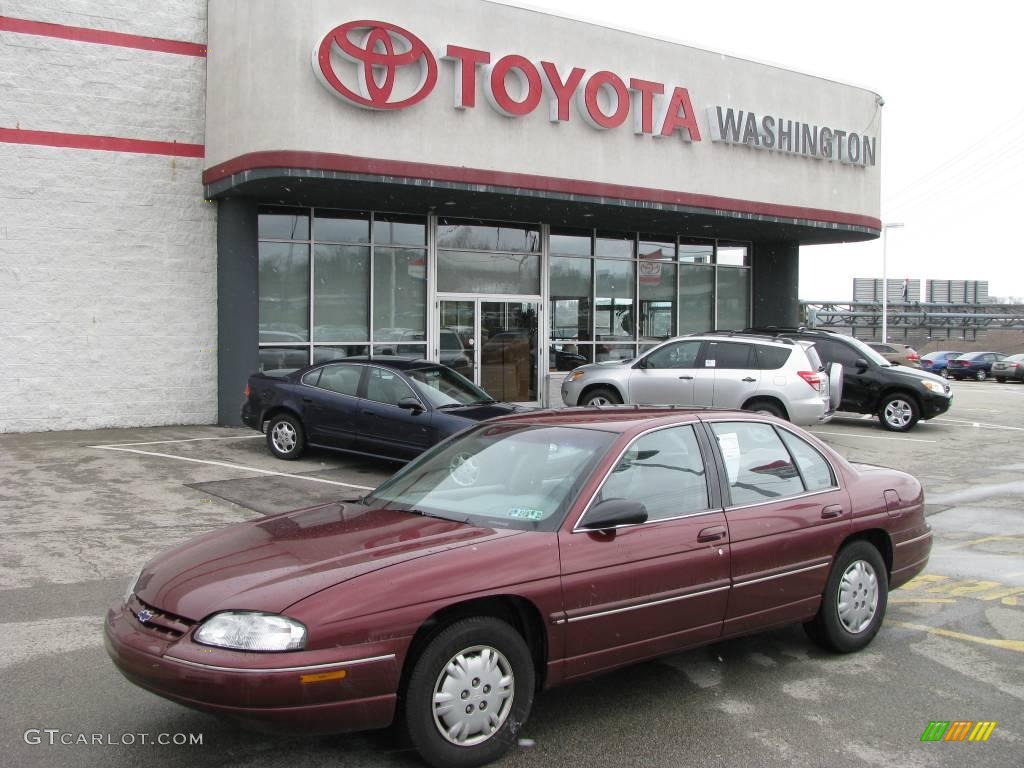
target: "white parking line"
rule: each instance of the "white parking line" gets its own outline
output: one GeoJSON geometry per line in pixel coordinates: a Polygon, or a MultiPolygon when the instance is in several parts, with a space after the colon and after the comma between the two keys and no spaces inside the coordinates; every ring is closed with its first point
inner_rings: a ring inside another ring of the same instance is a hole
{"type": "Polygon", "coordinates": [[[227,437],[210,437],[144,442],[137,442],[114,444],[108,444],[93,446],[88,446],[93,448],[108,447],[116,447],[139,446],[180,443],[199,441],[213,441],[234,440],[255,439],[266,438],[262,433],[255,435],[246,435],[227,437]]]}
{"type": "Polygon", "coordinates": [[[1014,431],[1024,431],[1024,427],[1018,427],[977,422],[945,418],[937,418],[933,420],[937,422],[950,424],[958,426],[968,426],[978,428],[998,429],[1014,431]]]}
{"type": "Polygon", "coordinates": [[[374,488],[364,486],[295,474],[271,471],[224,462],[192,458],[110,445],[94,445],[88,447],[98,449],[125,452],[149,456],[229,468],[242,471],[274,476],[291,478],[310,482],[314,482],[368,491],[374,488]]]}
{"type": "Polygon", "coordinates": [[[889,440],[894,440],[923,443],[935,443],[939,441],[933,440],[907,438],[892,436],[862,435],[854,433],[849,433],[815,430],[811,430],[812,434],[832,435],[862,439],[889,440]]]}

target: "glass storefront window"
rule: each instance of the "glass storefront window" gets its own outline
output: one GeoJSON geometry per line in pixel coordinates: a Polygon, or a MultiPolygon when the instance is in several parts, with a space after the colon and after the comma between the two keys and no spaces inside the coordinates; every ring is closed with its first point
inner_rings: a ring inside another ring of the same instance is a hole
{"type": "Polygon", "coordinates": [[[716,254],[716,263],[720,265],[729,266],[748,266],[748,247],[742,244],[724,243],[719,243],[716,254]]]}
{"type": "Polygon", "coordinates": [[[574,342],[552,341],[549,346],[549,370],[568,372],[579,366],[593,362],[593,344],[579,344],[574,342]]]}
{"type": "Polygon", "coordinates": [[[649,262],[639,261],[639,324],[638,333],[640,339],[656,339],[667,338],[675,335],[676,321],[676,265],[659,262],[649,262]]]}
{"type": "Polygon", "coordinates": [[[352,341],[364,341],[369,339],[369,321],[368,314],[370,255],[370,247],[345,245],[318,245],[315,249],[314,278],[314,340],[331,342],[352,341]]]}
{"type": "Polygon", "coordinates": [[[606,260],[595,260],[596,278],[595,327],[597,340],[634,339],[635,329],[633,300],[635,282],[634,263],[630,261],[606,260]]]}
{"type": "Polygon", "coordinates": [[[499,293],[532,295],[540,293],[540,256],[532,254],[507,254],[464,251],[448,251],[438,250],[437,276],[438,291],[462,293],[499,293]]]}
{"type": "Polygon", "coordinates": [[[714,268],[710,266],[681,266],[679,277],[679,325],[677,333],[681,335],[685,334],[705,332],[714,328],[714,268]]]}
{"type": "Polygon", "coordinates": [[[373,239],[376,244],[426,246],[426,226],[424,220],[420,217],[406,217],[389,214],[376,214],[374,218],[373,231],[373,239]]]}
{"type": "Polygon", "coordinates": [[[591,340],[592,307],[592,261],[588,259],[561,257],[552,256],[550,260],[550,333],[552,339],[591,340]]]}
{"type": "MultiPolygon", "coordinates": [[[[356,356],[366,356],[369,352],[367,345],[318,345],[314,347],[313,358],[313,363],[318,363],[344,359],[356,356]]],[[[261,350],[261,353],[266,350],[261,350]]]]}
{"type": "Polygon", "coordinates": [[[375,247],[373,261],[374,293],[373,309],[374,341],[424,341],[426,337],[426,251],[422,249],[408,249],[375,247]]]}
{"type": "Polygon", "coordinates": [[[714,251],[714,243],[709,241],[705,241],[681,238],[679,244],[679,261],[688,264],[711,264],[713,259],[714,251]]]}
{"type": "Polygon", "coordinates": [[[259,246],[259,326],[261,343],[285,343],[309,341],[309,245],[261,242],[259,246]]]}
{"type": "Polygon", "coordinates": [[[552,228],[549,235],[549,250],[551,254],[586,256],[592,256],[592,234],[588,231],[565,230],[552,228]]]}
{"type": "Polygon", "coordinates": [[[675,260],[676,253],[674,242],[665,240],[651,239],[646,239],[642,236],[638,248],[638,252],[640,260],[675,260]]]}
{"type": "Polygon", "coordinates": [[[289,370],[294,370],[309,365],[309,346],[288,347],[282,346],[268,346],[259,348],[259,372],[289,370]]]}
{"type": "Polygon", "coordinates": [[[631,234],[603,234],[599,233],[595,241],[595,257],[629,259],[634,258],[634,249],[635,237],[631,234]]]}
{"type": "Polygon", "coordinates": [[[309,220],[308,209],[281,207],[261,207],[259,211],[258,224],[258,238],[263,239],[288,240],[309,240],[309,220]]]}
{"type": "Polygon", "coordinates": [[[740,330],[749,327],[749,308],[750,304],[749,281],[749,270],[737,268],[719,268],[718,273],[718,317],[717,328],[725,330],[740,330]]]}
{"type": "Polygon", "coordinates": [[[314,222],[314,239],[319,242],[366,243],[370,242],[370,214],[363,212],[341,211],[330,211],[316,208],[314,222]]]}
{"type": "Polygon", "coordinates": [[[509,251],[540,253],[540,235],[539,228],[535,226],[512,224],[495,225],[469,222],[451,219],[440,219],[438,223],[437,240],[438,247],[465,250],[509,251]]]}
{"type": "Polygon", "coordinates": [[[635,345],[611,345],[597,344],[595,347],[595,362],[601,362],[617,360],[621,361],[631,359],[636,356],[635,345]]]}

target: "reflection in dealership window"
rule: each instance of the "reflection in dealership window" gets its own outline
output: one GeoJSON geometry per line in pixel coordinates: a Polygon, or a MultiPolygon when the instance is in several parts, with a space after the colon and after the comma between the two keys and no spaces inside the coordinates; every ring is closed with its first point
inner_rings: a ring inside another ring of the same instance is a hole
{"type": "Polygon", "coordinates": [[[836,486],[836,479],[831,467],[819,451],[802,439],[784,429],[779,431],[785,444],[795,459],[799,468],[807,490],[812,491],[828,489],[836,486]]]}
{"type": "Polygon", "coordinates": [[[749,327],[750,294],[749,290],[749,270],[730,267],[718,268],[718,317],[717,328],[727,330],[740,330],[749,327]]]}
{"type": "Polygon", "coordinates": [[[490,395],[461,375],[450,369],[437,366],[411,369],[405,372],[415,383],[421,395],[435,408],[451,405],[463,405],[489,403],[494,402],[490,395]]]}
{"type": "Polygon", "coordinates": [[[680,316],[678,334],[700,333],[713,329],[714,325],[714,266],[684,266],[680,268],[679,283],[679,310],[680,316]]]}
{"type": "Polygon", "coordinates": [[[323,245],[317,244],[314,253],[314,274],[315,278],[314,297],[314,341],[328,342],[361,341],[369,338],[368,294],[370,263],[370,249],[364,246],[344,245],[323,245]]]}
{"type": "Polygon", "coordinates": [[[259,307],[260,341],[264,343],[290,343],[309,341],[309,246],[305,245],[269,242],[259,244],[259,307]]]}
{"type": "Polygon", "coordinates": [[[803,493],[805,489],[799,473],[788,451],[771,425],[751,422],[721,422],[712,424],[725,466],[733,506],[770,501],[803,493]]]}
{"type": "Polygon", "coordinates": [[[649,520],[671,518],[707,510],[709,506],[704,464],[692,426],[688,425],[659,430],[639,438],[628,448],[600,490],[595,501],[622,499],[642,502],[646,508],[649,520]]]}

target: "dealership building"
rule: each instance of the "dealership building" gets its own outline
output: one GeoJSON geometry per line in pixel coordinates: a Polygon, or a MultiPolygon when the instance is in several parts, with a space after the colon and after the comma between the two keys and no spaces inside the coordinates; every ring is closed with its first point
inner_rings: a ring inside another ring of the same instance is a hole
{"type": "Polygon", "coordinates": [[[121,0],[7,0],[0,15],[0,191],[0,345],[7,368],[0,378],[0,432],[173,424],[236,423],[248,374],[358,355],[413,354],[452,365],[501,400],[554,405],[564,372],[585,362],[630,358],[671,336],[708,330],[796,323],[799,245],[867,240],[879,236],[880,97],[864,89],[664,40],[485,0],[121,0]]]}

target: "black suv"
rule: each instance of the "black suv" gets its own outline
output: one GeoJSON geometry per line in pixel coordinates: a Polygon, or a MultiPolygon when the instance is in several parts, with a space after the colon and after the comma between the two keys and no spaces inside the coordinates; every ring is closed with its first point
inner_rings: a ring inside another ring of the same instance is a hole
{"type": "Polygon", "coordinates": [[[868,345],[857,339],[828,330],[800,328],[748,328],[745,333],[768,333],[787,338],[813,341],[819,356],[824,363],[840,363],[843,367],[843,384],[840,404],[837,410],[877,415],[883,427],[889,430],[901,432],[908,431],[921,419],[927,420],[945,413],[951,405],[952,395],[950,385],[940,377],[929,373],[890,363],[868,345]]]}

